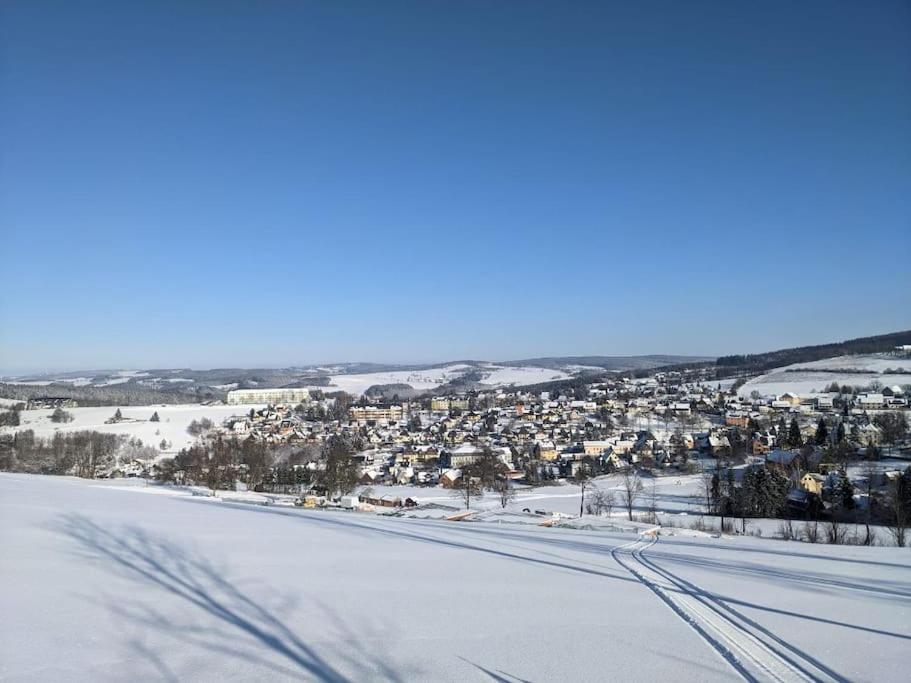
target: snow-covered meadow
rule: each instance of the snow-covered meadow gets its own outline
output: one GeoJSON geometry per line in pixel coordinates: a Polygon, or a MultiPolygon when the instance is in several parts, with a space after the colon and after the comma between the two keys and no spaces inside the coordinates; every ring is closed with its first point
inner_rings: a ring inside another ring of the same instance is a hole
{"type": "Polygon", "coordinates": [[[467,372],[475,370],[480,372],[482,376],[480,383],[489,386],[528,385],[569,378],[571,376],[563,371],[537,367],[518,367],[487,364],[480,366],[456,363],[422,370],[411,370],[331,375],[329,387],[316,387],[327,391],[342,390],[355,395],[361,395],[374,385],[405,384],[418,391],[424,391],[434,389],[459,378],[467,372]]]}
{"type": "Polygon", "coordinates": [[[323,389],[328,391],[341,390],[354,395],[361,395],[374,385],[397,384],[406,384],[419,391],[432,389],[455,379],[472,367],[464,364],[453,364],[432,369],[332,375],[330,379],[330,386],[323,389]]]}
{"type": "Polygon", "coordinates": [[[479,383],[490,386],[524,386],[566,379],[571,376],[560,370],[532,366],[524,367],[500,366],[490,365],[481,369],[486,375],[479,383]]]}
{"type": "Polygon", "coordinates": [[[36,436],[45,438],[52,437],[55,431],[71,431],[88,430],[125,435],[129,438],[141,439],[147,445],[158,445],[163,439],[172,444],[167,452],[175,452],[191,443],[194,438],[187,433],[187,428],[192,421],[207,418],[218,424],[228,417],[248,412],[250,408],[259,406],[234,406],[187,404],[179,405],[81,407],[67,409],[74,419],[66,423],[55,423],[50,419],[54,410],[47,409],[20,411],[20,427],[0,427],[0,431],[34,430],[36,436]],[[121,422],[105,424],[119,408],[123,418],[121,422]],[[159,416],[159,422],[151,422],[150,418],[156,411],[159,416]]]}
{"type": "Polygon", "coordinates": [[[639,538],[636,534],[517,525],[401,519],[348,512],[240,505],[155,488],[164,495],[144,495],[146,489],[73,479],[0,474],[0,605],[0,678],[7,680],[413,680],[432,681],[703,680],[903,681],[911,631],[911,553],[908,549],[813,546],[747,538],[677,537],[639,538]]]}
{"type": "Polygon", "coordinates": [[[883,354],[843,356],[804,363],[799,363],[775,369],[750,380],[740,387],[738,393],[742,396],[749,396],[754,390],[763,395],[779,395],[789,392],[801,395],[821,392],[832,383],[864,387],[875,381],[887,386],[911,384],[911,374],[885,374],[885,369],[911,372],[911,359],[895,357],[883,354]]]}

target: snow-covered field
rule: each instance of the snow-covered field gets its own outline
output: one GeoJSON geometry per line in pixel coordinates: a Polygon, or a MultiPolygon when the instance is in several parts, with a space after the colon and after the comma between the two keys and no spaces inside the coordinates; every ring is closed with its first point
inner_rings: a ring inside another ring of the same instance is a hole
{"type": "Polygon", "coordinates": [[[469,371],[476,369],[483,373],[484,377],[480,383],[491,386],[527,385],[568,378],[571,376],[562,371],[535,367],[518,367],[498,366],[493,364],[477,367],[465,364],[453,364],[430,369],[413,371],[397,371],[334,375],[330,377],[331,387],[316,387],[325,391],[342,390],[355,395],[363,394],[370,386],[390,384],[406,384],[418,391],[427,391],[452,381],[469,371]]]}
{"type": "MultiPolygon", "coordinates": [[[[700,493],[702,485],[699,475],[681,475],[655,478],[643,478],[643,494],[636,504],[635,509],[641,512],[649,507],[653,483],[656,509],[672,513],[699,514],[702,503],[700,493]]],[[[517,486],[515,499],[507,506],[507,511],[518,512],[526,508],[573,515],[579,514],[581,492],[578,485],[567,482],[559,484],[532,488],[521,485],[517,486]]],[[[460,498],[457,491],[436,487],[379,485],[369,487],[375,496],[388,495],[403,498],[410,497],[420,503],[437,503],[458,506],[460,498]]],[[[605,475],[592,480],[589,490],[593,487],[612,492],[616,500],[614,511],[620,514],[620,493],[623,478],[619,475],[605,475]]],[[[488,493],[472,501],[472,509],[501,509],[500,502],[494,493],[488,493]]]]}
{"type": "Polygon", "coordinates": [[[570,375],[559,370],[536,367],[500,367],[491,365],[485,367],[486,377],[481,380],[481,384],[493,386],[505,386],[509,385],[524,386],[558,380],[568,379],[570,375]]]}
{"type": "Polygon", "coordinates": [[[333,375],[330,380],[332,386],[323,390],[342,390],[348,393],[358,395],[363,394],[370,386],[389,384],[406,384],[417,390],[428,390],[446,383],[456,378],[465,372],[470,366],[462,364],[455,364],[442,367],[417,371],[396,371],[369,373],[333,375]]]}
{"type": "Polygon", "coordinates": [[[810,362],[794,364],[788,367],[815,370],[823,369],[828,370],[857,370],[874,373],[881,373],[887,370],[900,370],[911,371],[911,358],[901,358],[885,354],[871,354],[867,355],[852,355],[842,356],[810,362]]]}
{"type": "Polygon", "coordinates": [[[911,553],[908,549],[807,546],[762,540],[701,537],[640,538],[632,534],[498,524],[422,521],[352,513],[249,506],[178,495],[141,495],[126,488],[73,479],[0,474],[0,605],[0,679],[17,681],[248,680],[520,681],[685,680],[833,680],[904,681],[911,630],[911,553]]]}
{"type": "Polygon", "coordinates": [[[763,395],[780,395],[786,392],[798,394],[806,394],[822,392],[824,388],[834,382],[854,386],[866,386],[875,380],[887,386],[911,384],[911,374],[883,374],[886,369],[911,371],[911,359],[898,358],[882,354],[844,356],[805,363],[800,363],[778,368],[750,380],[743,385],[738,392],[740,396],[749,396],[754,389],[763,395]],[[830,369],[837,372],[823,372],[830,369]]]}
{"type": "Polygon", "coordinates": [[[56,430],[65,431],[92,430],[125,435],[142,440],[147,445],[157,445],[164,439],[171,443],[169,452],[179,450],[194,440],[185,430],[192,421],[207,418],[218,424],[227,417],[248,412],[250,408],[259,406],[208,406],[196,404],[181,405],[164,405],[119,407],[124,420],[114,424],[105,424],[105,420],[112,418],[118,406],[72,408],[67,410],[75,419],[70,423],[53,423],[50,418],[53,411],[49,409],[21,411],[20,416],[21,425],[15,428],[9,427],[0,428],[0,431],[7,431],[32,429],[40,437],[51,437],[56,430]],[[154,412],[158,412],[160,422],[148,421],[154,412]]]}

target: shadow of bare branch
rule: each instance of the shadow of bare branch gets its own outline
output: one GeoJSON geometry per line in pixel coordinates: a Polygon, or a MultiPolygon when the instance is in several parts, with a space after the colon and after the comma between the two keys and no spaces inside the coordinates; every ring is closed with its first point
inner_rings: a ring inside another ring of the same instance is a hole
{"type": "MultiPolygon", "coordinates": [[[[179,613],[176,618],[147,603],[118,600],[108,604],[113,613],[147,633],[161,632],[179,640],[181,647],[197,647],[212,657],[232,657],[280,677],[335,682],[357,680],[367,677],[393,681],[403,680],[404,673],[366,652],[350,630],[342,640],[344,651],[317,650],[299,637],[279,615],[278,607],[296,604],[289,598],[267,601],[253,598],[230,579],[226,569],[215,565],[207,558],[163,537],[136,526],[124,526],[114,529],[102,527],[83,515],[74,514],[59,518],[53,528],[73,540],[77,553],[142,586],[144,596],[150,587],[178,599],[179,613]],[[339,667],[342,662],[347,675],[339,667]]],[[[134,638],[129,642],[134,652],[147,660],[162,679],[173,680],[178,678],[163,659],[163,653],[134,638]]],[[[336,628],[343,626],[337,617],[328,613],[326,620],[336,628]]]]}

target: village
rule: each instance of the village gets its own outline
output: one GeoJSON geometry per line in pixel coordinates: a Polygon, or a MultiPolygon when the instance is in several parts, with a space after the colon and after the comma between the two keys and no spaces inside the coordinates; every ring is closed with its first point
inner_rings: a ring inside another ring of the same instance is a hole
{"type": "MultiPolygon", "coordinates": [[[[875,386],[876,392],[848,388],[814,394],[738,395],[738,381],[709,382],[697,372],[679,371],[577,385],[569,390],[537,391],[509,388],[397,402],[295,391],[296,403],[255,406],[200,435],[202,444],[225,443],[255,444],[275,455],[250,467],[241,456],[221,465],[232,473],[221,485],[250,491],[295,494],[308,506],[369,503],[386,507],[419,504],[413,487],[423,487],[432,498],[435,490],[549,486],[628,471],[653,479],[691,475],[714,477],[714,500],[706,498],[706,512],[736,517],[735,491],[749,471],[768,470],[786,482],[780,501],[764,509],[767,515],[806,518],[837,514],[858,517],[861,510],[884,506],[890,485],[902,477],[911,459],[907,433],[908,399],[901,386],[875,386]],[[336,491],[322,485],[326,444],[338,437],[348,444],[357,475],[336,491]],[[491,458],[496,461],[496,475],[488,482],[477,481],[480,461],[491,458]],[[387,491],[383,496],[356,496],[354,485],[387,491]],[[412,495],[396,495],[396,486],[412,495]]],[[[191,449],[165,464],[131,463],[130,475],[160,476],[163,468],[167,480],[185,482],[205,478],[192,464],[191,449]]],[[[247,390],[244,401],[256,402],[258,392],[247,390]]]]}
{"type": "MultiPolygon", "coordinates": [[[[71,397],[37,397],[2,415],[24,426],[4,428],[2,469],[108,479],[127,478],[186,487],[249,502],[372,511],[390,508],[455,519],[481,519],[497,501],[512,521],[547,523],[569,517],[673,525],[742,533],[762,527],[760,519],[820,522],[855,525],[855,542],[887,542],[890,533],[872,527],[907,528],[906,493],[911,474],[908,386],[900,372],[880,374],[865,384],[832,381],[814,391],[762,392],[751,373],[719,378],[718,367],[701,366],[637,373],[604,373],[593,379],[584,375],[536,386],[475,386],[462,390],[416,392],[404,399],[380,386],[356,395],[324,386],[231,389],[219,404],[191,407],[80,408],[71,397]],[[95,416],[90,437],[72,427],[73,414],[95,416]],[[47,440],[34,436],[33,424],[54,437],[47,440]]],[[[885,355],[841,359],[847,363],[905,364],[910,351],[904,345],[885,355]]],[[[801,533],[790,528],[780,536],[795,537],[801,533]]]]}

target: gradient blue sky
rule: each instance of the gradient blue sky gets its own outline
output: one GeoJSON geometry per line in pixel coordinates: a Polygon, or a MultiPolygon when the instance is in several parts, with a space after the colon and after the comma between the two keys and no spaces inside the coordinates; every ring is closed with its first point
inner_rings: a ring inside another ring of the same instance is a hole
{"type": "Polygon", "coordinates": [[[67,368],[269,366],[343,360],[430,361],[459,358],[507,359],[539,355],[745,352],[911,328],[911,5],[906,2],[344,2],[11,1],[0,4],[0,238],[0,369],[9,372],[67,368]]]}

